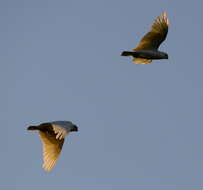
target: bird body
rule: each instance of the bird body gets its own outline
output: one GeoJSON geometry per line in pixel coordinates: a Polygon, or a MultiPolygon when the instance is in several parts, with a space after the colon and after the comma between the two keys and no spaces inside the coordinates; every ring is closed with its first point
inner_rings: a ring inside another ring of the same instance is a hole
{"type": "Polygon", "coordinates": [[[166,38],[168,31],[169,19],[168,21],[167,15],[166,13],[162,13],[161,15],[156,18],[152,26],[150,31],[146,34],[144,36],[139,43],[136,48],[133,49],[133,51],[123,51],[121,54],[121,56],[132,56],[133,58],[133,62],[137,63],[138,64],[145,64],[149,63],[153,60],[162,59],[168,59],[168,54],[164,52],[159,51],[158,49],[160,45],[166,38]]]}
{"type": "Polygon", "coordinates": [[[130,56],[146,59],[154,59],[152,60],[159,59],[165,59],[167,58],[167,54],[165,52],[150,50],[140,50],[136,51],[124,51],[122,55],[123,56],[130,56]]]}
{"type": "Polygon", "coordinates": [[[43,123],[37,126],[30,126],[26,129],[29,130],[38,130],[39,134],[43,147],[43,161],[44,159],[43,168],[47,171],[48,171],[52,170],[56,163],[61,152],[65,137],[68,133],[74,131],[78,131],[78,127],[71,122],[67,121],[55,121],[51,122],[43,123]]]}

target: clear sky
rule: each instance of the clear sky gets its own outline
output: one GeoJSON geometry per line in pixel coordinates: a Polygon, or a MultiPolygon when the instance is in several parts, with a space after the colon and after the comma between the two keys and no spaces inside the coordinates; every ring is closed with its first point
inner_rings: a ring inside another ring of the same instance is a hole
{"type": "Polygon", "coordinates": [[[0,5],[0,72],[1,98],[0,103],[1,123],[0,146],[1,158],[0,167],[1,189],[16,190],[64,189],[75,190],[176,190],[203,189],[203,86],[202,35],[203,31],[202,10],[203,4],[201,0],[186,1],[168,0],[61,0],[1,0],[0,5]],[[66,139],[60,159],[53,171],[47,174],[42,168],[42,157],[41,144],[37,134],[26,130],[27,126],[55,120],[69,120],[79,126],[79,132],[70,134],[66,139]],[[155,17],[164,11],[168,13],[170,21],[170,26],[167,39],[159,49],[169,54],[169,60],[154,61],[148,65],[136,65],[132,63],[130,58],[120,56],[121,51],[133,49],[141,38],[149,29],[155,17]]]}

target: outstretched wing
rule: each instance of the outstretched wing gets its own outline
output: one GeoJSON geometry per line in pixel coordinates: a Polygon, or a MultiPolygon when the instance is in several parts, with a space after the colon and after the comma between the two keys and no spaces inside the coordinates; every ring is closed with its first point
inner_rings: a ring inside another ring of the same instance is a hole
{"type": "Polygon", "coordinates": [[[40,138],[43,146],[43,168],[47,171],[48,171],[52,170],[56,163],[60,154],[64,141],[64,139],[56,139],[56,136],[49,133],[45,131],[39,131],[40,138]]]}
{"type": "Polygon", "coordinates": [[[152,26],[150,31],[146,34],[145,35],[141,40],[137,47],[133,49],[134,51],[148,49],[158,49],[160,45],[166,38],[168,32],[169,20],[166,13],[165,12],[161,14],[161,15],[156,18],[152,26]]]}

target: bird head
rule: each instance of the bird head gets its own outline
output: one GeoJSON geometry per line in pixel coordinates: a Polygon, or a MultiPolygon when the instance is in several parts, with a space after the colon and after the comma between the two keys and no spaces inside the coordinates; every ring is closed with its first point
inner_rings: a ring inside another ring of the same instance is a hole
{"type": "Polygon", "coordinates": [[[168,59],[168,54],[164,52],[159,51],[159,55],[161,56],[161,59],[168,59]]]}
{"type": "Polygon", "coordinates": [[[164,53],[164,59],[168,59],[168,54],[166,53],[164,53]]]}
{"type": "Polygon", "coordinates": [[[78,131],[78,127],[76,125],[72,125],[70,131],[73,132],[77,132],[78,131]]]}

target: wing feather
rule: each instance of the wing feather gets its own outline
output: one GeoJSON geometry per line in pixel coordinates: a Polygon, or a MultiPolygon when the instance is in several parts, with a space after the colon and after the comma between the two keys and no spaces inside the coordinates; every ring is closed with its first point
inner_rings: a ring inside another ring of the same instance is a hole
{"type": "Polygon", "coordinates": [[[153,61],[149,59],[139,58],[134,58],[133,61],[135,64],[148,64],[152,62],[153,61]]]}
{"type": "Polygon", "coordinates": [[[148,49],[158,49],[160,45],[166,38],[168,32],[169,20],[166,13],[165,12],[161,14],[161,15],[156,18],[152,26],[150,31],[146,34],[145,35],[141,40],[137,47],[133,49],[134,51],[148,49]]]}
{"type": "Polygon", "coordinates": [[[48,171],[52,170],[56,163],[60,154],[64,141],[64,139],[56,139],[56,137],[48,133],[43,131],[39,131],[39,135],[43,146],[43,168],[47,171],[48,171]]]}
{"type": "Polygon", "coordinates": [[[60,140],[64,138],[66,138],[64,137],[68,134],[68,130],[67,130],[61,126],[60,125],[52,124],[53,130],[56,135],[56,139],[60,139],[60,140]]]}

